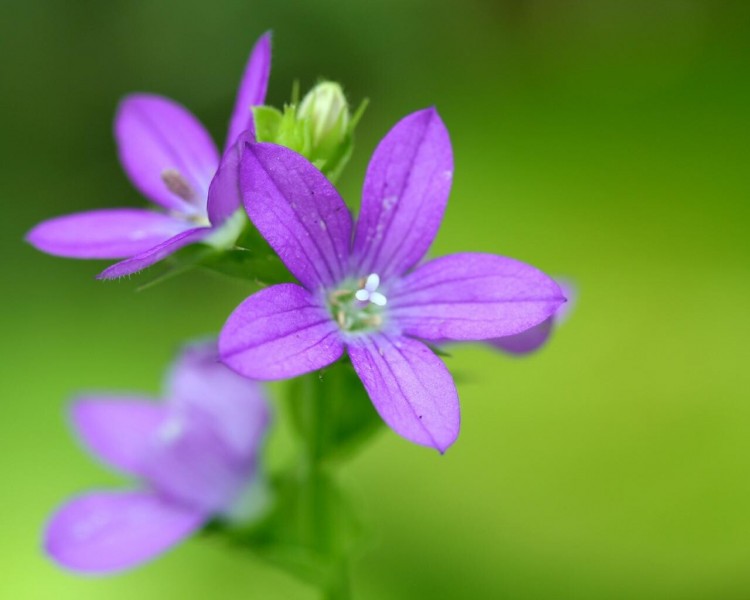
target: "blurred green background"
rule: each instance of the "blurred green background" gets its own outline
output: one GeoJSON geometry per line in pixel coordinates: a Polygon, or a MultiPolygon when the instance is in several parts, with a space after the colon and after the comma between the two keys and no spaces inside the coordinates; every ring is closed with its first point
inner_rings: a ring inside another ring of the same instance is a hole
{"type": "Polygon", "coordinates": [[[625,599],[750,599],[750,372],[747,343],[750,305],[750,3],[743,1],[356,1],[212,2],[3,0],[0,22],[0,187],[3,264],[0,456],[2,475],[1,598],[315,598],[314,591],[270,567],[229,551],[215,540],[194,540],[137,571],[111,578],[83,579],[64,573],[44,558],[38,546],[44,519],[59,502],[75,491],[122,482],[88,457],[70,436],[63,410],[78,389],[158,390],[162,371],[182,339],[218,330],[229,311],[247,294],[244,285],[199,272],[138,293],[139,278],[110,284],[92,280],[103,265],[47,257],[21,242],[25,232],[39,220],[77,210],[143,204],[118,165],[110,127],[117,101],[130,90],[159,92],[186,104],[221,141],[241,71],[253,41],[268,28],[275,32],[270,101],[278,106],[288,98],[294,77],[308,88],[320,75],[343,82],[353,102],[370,97],[353,160],[339,187],[356,202],[368,156],[381,136],[404,114],[435,103],[452,133],[456,162],[454,193],[434,253],[474,250],[510,255],[578,282],[580,298],[574,314],[542,352],[526,359],[511,359],[479,347],[457,349],[447,363],[459,381],[464,425],[458,442],[445,456],[414,446],[385,430],[343,473],[373,525],[375,540],[354,566],[354,583],[360,599],[625,599]]]}

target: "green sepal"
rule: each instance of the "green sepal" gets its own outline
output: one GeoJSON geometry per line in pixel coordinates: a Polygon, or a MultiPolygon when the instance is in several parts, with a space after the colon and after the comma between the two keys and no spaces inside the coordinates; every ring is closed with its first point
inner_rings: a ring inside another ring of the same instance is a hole
{"type": "Polygon", "coordinates": [[[198,266],[200,266],[225,275],[253,283],[258,287],[262,287],[275,284],[295,281],[283,263],[267,242],[245,216],[245,224],[231,248],[204,255],[198,266]]]}
{"type": "Polygon", "coordinates": [[[297,118],[297,111],[295,105],[286,105],[282,112],[272,107],[264,106],[253,107],[256,138],[258,142],[269,142],[281,145],[291,149],[310,159],[312,151],[312,137],[310,123],[306,120],[297,118]]]}
{"type": "Polygon", "coordinates": [[[283,114],[274,107],[268,106],[254,106],[252,109],[256,139],[261,142],[272,141],[276,140],[283,114]]]}

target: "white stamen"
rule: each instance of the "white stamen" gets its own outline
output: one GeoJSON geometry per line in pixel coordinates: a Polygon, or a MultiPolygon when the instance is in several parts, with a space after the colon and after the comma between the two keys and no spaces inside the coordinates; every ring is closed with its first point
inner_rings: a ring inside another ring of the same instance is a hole
{"type": "Polygon", "coordinates": [[[374,273],[367,276],[364,288],[366,291],[371,293],[376,291],[379,286],[380,282],[380,278],[378,274],[374,273]]]}
{"type": "Polygon", "coordinates": [[[379,292],[373,291],[375,292],[370,293],[369,298],[370,302],[378,306],[385,306],[387,302],[387,297],[379,292]]]}
{"type": "Polygon", "coordinates": [[[355,298],[361,302],[370,302],[378,306],[385,306],[387,299],[384,294],[376,291],[380,284],[380,276],[376,273],[372,273],[365,278],[364,287],[355,292],[355,298]]]}

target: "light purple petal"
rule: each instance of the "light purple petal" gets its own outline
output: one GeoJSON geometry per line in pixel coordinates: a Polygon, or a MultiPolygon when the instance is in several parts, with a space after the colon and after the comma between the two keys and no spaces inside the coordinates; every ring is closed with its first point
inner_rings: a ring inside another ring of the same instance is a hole
{"type": "Polygon", "coordinates": [[[212,422],[234,454],[241,459],[254,457],[265,434],[270,420],[270,413],[263,386],[257,382],[240,376],[220,362],[216,341],[187,346],[170,371],[167,387],[167,396],[175,409],[212,422]]]}
{"type": "Polygon", "coordinates": [[[308,291],[294,284],[280,284],[261,291],[249,297],[232,313],[222,329],[219,340],[220,355],[224,363],[242,375],[259,380],[269,380],[289,378],[319,369],[337,360],[343,352],[343,345],[337,326],[320,302],[308,291]]]}
{"type": "Polygon", "coordinates": [[[45,531],[44,548],[48,555],[63,567],[83,573],[102,574],[128,569],[153,558],[190,535],[201,527],[206,518],[203,513],[174,504],[147,492],[99,492],[85,495],[72,500],[59,508],[50,520],[45,531]]]}
{"type": "Polygon", "coordinates": [[[348,343],[348,351],[355,370],[361,379],[376,409],[386,423],[398,434],[415,443],[436,448],[442,453],[457,439],[460,426],[460,412],[457,392],[451,376],[444,364],[427,346],[413,339],[380,335],[358,338],[348,343]]]}
{"type": "Polygon", "coordinates": [[[215,226],[220,225],[242,207],[242,203],[239,176],[240,157],[246,143],[255,141],[252,132],[247,131],[239,135],[236,143],[225,152],[218,170],[209,187],[207,206],[209,220],[215,226]]]}
{"type": "Polygon", "coordinates": [[[254,474],[256,460],[254,456],[238,458],[213,421],[194,411],[171,410],[169,419],[165,421],[152,439],[152,443],[143,464],[142,477],[165,497],[208,513],[217,513],[229,508],[238,495],[244,482],[254,474]]]}
{"type": "Polygon", "coordinates": [[[174,236],[187,228],[184,222],[156,212],[137,209],[107,209],[72,214],[51,219],[40,223],[27,234],[26,240],[36,248],[49,254],[73,258],[92,259],[117,259],[129,257],[144,251],[174,236]]]}
{"type": "Polygon", "coordinates": [[[516,334],[540,323],[553,314],[566,301],[556,282],[537,269],[519,261],[490,254],[464,253],[440,257],[421,266],[394,285],[389,294],[389,316],[406,334],[430,340],[479,340],[516,334]]]}
{"type": "Polygon", "coordinates": [[[218,167],[219,157],[217,149],[209,134],[197,119],[185,108],[171,100],[155,95],[137,94],[129,96],[122,101],[118,109],[115,121],[115,131],[121,163],[134,185],[146,196],[162,206],[188,214],[206,215],[206,201],[210,182],[218,167]],[[184,198],[170,190],[164,180],[164,172],[176,172],[193,193],[189,198],[184,198]]]}
{"type": "Polygon", "coordinates": [[[271,63],[271,35],[269,31],[258,39],[251,53],[243,74],[231,118],[225,145],[225,150],[232,146],[243,131],[250,130],[254,134],[254,127],[252,107],[264,104],[270,75],[271,63]]]}
{"type": "Polygon", "coordinates": [[[347,274],[352,221],[348,209],[332,184],[305,158],[289,149],[273,144],[246,144],[241,158],[240,177],[244,205],[251,220],[289,269],[302,284],[311,290],[339,283],[347,274]]]}
{"type": "Polygon", "coordinates": [[[201,241],[213,232],[213,228],[203,227],[187,230],[148,250],[137,255],[108,267],[98,275],[96,279],[114,279],[135,273],[148,267],[172,254],[187,245],[201,241]]]}
{"type": "Polygon", "coordinates": [[[556,277],[555,279],[567,301],[550,317],[536,326],[514,335],[488,340],[488,343],[503,351],[517,355],[523,355],[536,351],[546,343],[555,327],[567,320],[576,299],[577,293],[575,285],[565,279],[556,277]]]}
{"type": "Polygon", "coordinates": [[[440,117],[433,107],[409,115],[396,124],[380,143],[369,163],[363,189],[361,209],[354,240],[355,261],[361,274],[378,273],[382,279],[405,272],[423,257],[436,235],[441,222],[452,183],[453,169],[452,149],[448,133],[440,117]]]}
{"type": "Polygon", "coordinates": [[[493,339],[488,342],[499,349],[515,355],[521,355],[530,353],[538,349],[545,344],[549,337],[553,328],[555,321],[555,315],[528,329],[517,334],[493,339]]]}
{"type": "Polygon", "coordinates": [[[129,396],[85,396],[76,400],[71,408],[71,418],[77,434],[90,450],[101,460],[125,472],[136,474],[141,474],[145,454],[149,448],[153,437],[167,417],[166,409],[146,398],[129,396]]]}

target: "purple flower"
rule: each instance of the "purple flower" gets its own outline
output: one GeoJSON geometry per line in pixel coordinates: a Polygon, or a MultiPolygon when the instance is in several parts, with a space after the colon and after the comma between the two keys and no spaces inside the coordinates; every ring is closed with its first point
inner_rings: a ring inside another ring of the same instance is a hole
{"type": "Polygon", "coordinates": [[[58,256],[88,259],[126,259],[108,268],[98,276],[103,279],[116,278],[142,270],[191,243],[206,241],[241,207],[236,181],[230,181],[237,165],[237,153],[233,148],[241,133],[254,128],[251,107],[264,104],[270,70],[271,52],[269,33],[259,39],[252,51],[243,76],[229,126],[224,155],[220,165],[219,152],[209,134],[195,117],[182,106],[166,98],[147,94],[135,94],[127,97],[119,106],[115,120],[115,135],[122,165],[136,188],[159,207],[161,211],[125,208],[98,210],[68,215],[42,222],[29,232],[26,239],[37,249],[58,256]]]}
{"type": "Polygon", "coordinates": [[[265,143],[246,143],[240,162],[240,183],[248,216],[302,285],[283,284],[270,287],[246,299],[227,320],[218,343],[223,362],[247,377],[264,380],[289,378],[324,367],[341,357],[345,349],[381,417],[397,433],[414,442],[444,451],[456,440],[459,428],[459,403],[454,383],[446,367],[422,340],[479,340],[515,334],[546,320],[565,300],[557,284],[537,269],[515,260],[488,254],[468,253],[445,256],[416,267],[437,233],[449,195],[453,172],[452,149],[446,128],[435,109],[426,109],[405,117],[381,141],[370,162],[365,179],[359,220],[354,228],[351,215],[333,185],[307,160],[287,148],[265,143]]]}
{"type": "Polygon", "coordinates": [[[269,421],[269,411],[260,385],[237,375],[219,362],[215,343],[189,346],[174,365],[168,379],[166,400],[162,405],[138,396],[91,396],[79,398],[72,407],[72,421],[81,440],[104,462],[139,479],[139,489],[131,491],[99,491],[87,493],[71,500],[56,511],[47,525],[44,544],[47,554],[64,567],[85,573],[107,573],[129,568],[154,557],[199,529],[214,515],[238,515],[258,494],[262,480],[258,472],[258,452],[269,421]]]}
{"type": "Polygon", "coordinates": [[[488,343],[498,349],[510,354],[518,356],[529,354],[538,350],[546,343],[555,327],[563,322],[568,318],[575,303],[576,294],[574,285],[564,280],[557,279],[558,284],[562,290],[567,300],[555,313],[537,325],[525,331],[514,335],[488,340],[488,343]]]}

